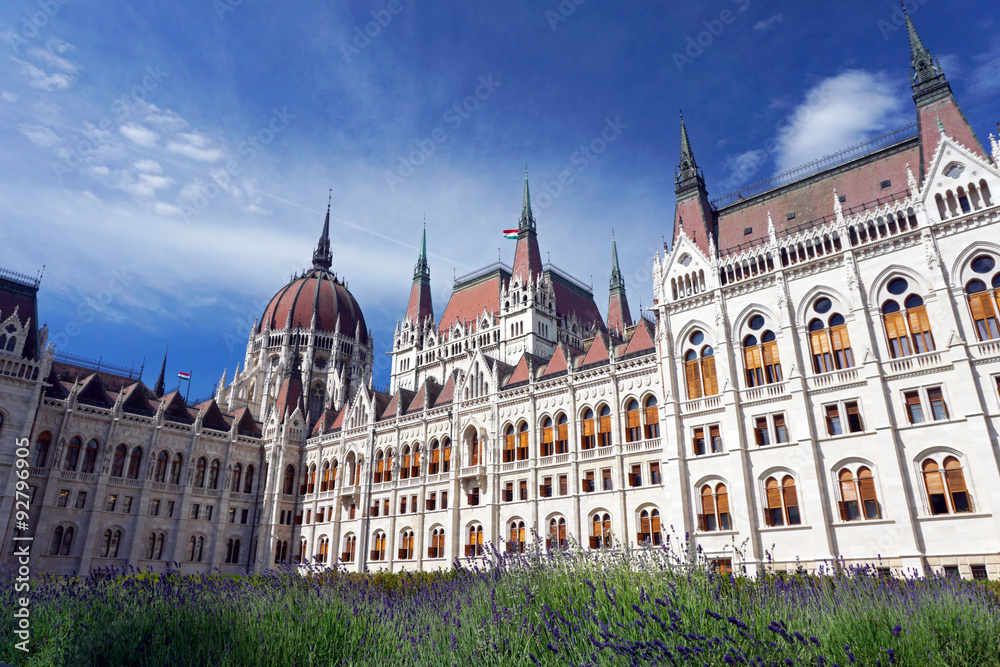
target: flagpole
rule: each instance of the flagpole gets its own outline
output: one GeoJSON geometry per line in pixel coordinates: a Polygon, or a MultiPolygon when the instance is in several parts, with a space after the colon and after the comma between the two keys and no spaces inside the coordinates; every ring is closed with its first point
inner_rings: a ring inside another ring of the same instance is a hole
{"type": "Polygon", "coordinates": [[[190,392],[191,380],[191,372],[193,372],[193,368],[189,373],[187,378],[186,379],[188,383],[188,387],[185,398],[185,404],[189,403],[188,402],[190,392]]]}

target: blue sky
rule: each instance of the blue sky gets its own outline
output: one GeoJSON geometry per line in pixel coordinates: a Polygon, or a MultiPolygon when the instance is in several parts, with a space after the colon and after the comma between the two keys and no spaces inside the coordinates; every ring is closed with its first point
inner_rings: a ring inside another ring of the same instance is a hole
{"type": "MultiPolygon", "coordinates": [[[[896,3],[769,3],[747,0],[689,3],[507,2],[478,6],[447,2],[264,3],[247,0],[135,3],[70,0],[11,0],[0,7],[0,174],[0,266],[33,275],[45,264],[39,313],[62,351],[128,365],[146,359],[145,382],[153,384],[165,346],[170,345],[169,374],[193,369],[192,397],[209,396],[223,369],[242,361],[249,325],[291,273],[308,265],[322,222],[329,187],[333,189],[334,268],[358,297],[376,341],[378,386],[388,383],[385,351],[405,306],[425,213],[435,309],[441,315],[454,277],[502,257],[510,263],[514,247],[500,235],[519,215],[524,161],[529,167],[541,248],[556,265],[593,284],[599,305],[606,304],[613,227],[634,313],[651,302],[650,258],[672,231],[674,168],[678,161],[678,110],[681,106],[712,197],[915,120],[907,79],[908,45],[896,3]],[[552,185],[568,169],[572,183],[552,185]]],[[[911,14],[927,47],[940,58],[960,104],[983,141],[1000,114],[1000,41],[996,14],[971,1],[910,0],[911,14]]]]}

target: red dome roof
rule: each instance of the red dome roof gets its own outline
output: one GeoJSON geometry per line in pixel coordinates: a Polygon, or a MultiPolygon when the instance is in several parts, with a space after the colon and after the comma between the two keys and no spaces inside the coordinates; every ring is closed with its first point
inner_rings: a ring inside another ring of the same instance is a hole
{"type": "Polygon", "coordinates": [[[348,290],[333,274],[321,267],[314,267],[305,274],[289,283],[272,298],[262,315],[257,331],[264,330],[266,321],[271,330],[285,328],[290,312],[292,328],[310,328],[315,313],[315,326],[317,331],[332,333],[336,330],[338,320],[341,335],[352,336],[360,325],[360,343],[368,343],[368,330],[359,304],[348,290]]]}

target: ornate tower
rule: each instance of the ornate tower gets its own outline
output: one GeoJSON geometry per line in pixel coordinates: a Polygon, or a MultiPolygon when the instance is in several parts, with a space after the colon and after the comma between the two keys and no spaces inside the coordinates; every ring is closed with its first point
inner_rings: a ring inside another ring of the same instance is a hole
{"type": "Polygon", "coordinates": [[[426,247],[426,221],[423,228],[420,253],[414,269],[413,281],[406,314],[406,318],[414,324],[421,327],[429,316],[433,321],[433,311],[430,287],[430,275],[426,247]]]}
{"type": "Polygon", "coordinates": [[[542,271],[542,264],[537,239],[536,224],[531,211],[529,187],[526,166],[525,176],[522,211],[518,226],[518,237],[514,260],[512,276],[520,278],[525,285],[530,280],[537,280],[542,271]]]}
{"type": "Polygon", "coordinates": [[[685,232],[705,253],[709,255],[709,234],[714,232],[714,215],[708,199],[704,178],[697,165],[690,144],[682,113],[680,119],[680,162],[675,174],[676,188],[675,186],[676,202],[674,233],[675,240],[683,225],[685,232]]]}
{"type": "Polygon", "coordinates": [[[612,232],[612,268],[609,286],[609,302],[607,322],[608,329],[617,331],[619,335],[623,335],[626,328],[632,326],[632,322],[625,289],[625,283],[620,272],[615,238],[612,232]]]}

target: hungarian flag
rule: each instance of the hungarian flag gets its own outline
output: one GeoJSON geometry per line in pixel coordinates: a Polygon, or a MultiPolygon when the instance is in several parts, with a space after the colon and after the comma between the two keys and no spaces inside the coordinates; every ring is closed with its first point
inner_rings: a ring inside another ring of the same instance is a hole
{"type": "Polygon", "coordinates": [[[178,377],[183,380],[190,380],[191,374],[187,372],[178,372],[178,377]]]}
{"type": "Polygon", "coordinates": [[[518,237],[518,229],[513,229],[511,230],[503,230],[504,238],[512,240],[516,240],[518,237]]]}

